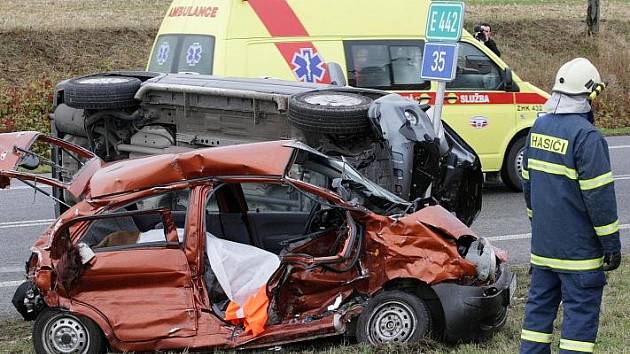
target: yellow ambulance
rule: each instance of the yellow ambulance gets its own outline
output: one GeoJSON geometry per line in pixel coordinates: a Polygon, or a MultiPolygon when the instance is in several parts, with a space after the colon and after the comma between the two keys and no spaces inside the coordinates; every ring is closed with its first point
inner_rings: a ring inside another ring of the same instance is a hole
{"type": "MultiPolygon", "coordinates": [[[[393,91],[428,104],[434,104],[437,83],[420,79],[425,28],[430,1],[408,0],[174,0],[167,12],[153,46],[147,70],[161,72],[185,72],[244,77],[270,77],[308,82],[330,83],[329,63],[337,62],[346,74],[348,85],[393,91]]],[[[456,78],[448,84],[442,118],[477,151],[485,173],[500,173],[505,185],[520,191],[520,171],[522,167],[522,151],[528,130],[541,112],[548,95],[544,91],[521,79],[497,56],[465,30],[460,42],[456,78]]]]}

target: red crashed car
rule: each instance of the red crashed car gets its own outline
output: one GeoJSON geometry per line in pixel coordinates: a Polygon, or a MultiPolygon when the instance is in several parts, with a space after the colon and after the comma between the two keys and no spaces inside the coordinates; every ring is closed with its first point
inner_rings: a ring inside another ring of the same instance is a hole
{"type": "Polygon", "coordinates": [[[27,263],[27,280],[15,293],[13,303],[26,320],[34,320],[33,343],[37,353],[102,353],[109,349],[119,351],[262,347],[346,333],[368,343],[412,342],[431,334],[448,341],[481,339],[504,325],[515,281],[503,254],[430,199],[407,202],[369,181],[343,160],[332,159],[296,141],[276,141],[166,154],[106,164],[88,150],[32,131],[0,135],[0,187],[7,187],[12,177],[27,183],[45,183],[63,189],[76,200],[37,240],[27,263]],[[69,183],[26,173],[46,161],[33,150],[35,140],[55,145],[82,166],[69,183]]]}

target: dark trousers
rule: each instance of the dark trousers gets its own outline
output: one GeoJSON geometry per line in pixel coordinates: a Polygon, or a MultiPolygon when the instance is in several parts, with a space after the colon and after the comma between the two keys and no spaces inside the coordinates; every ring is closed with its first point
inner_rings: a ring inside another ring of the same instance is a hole
{"type": "Polygon", "coordinates": [[[561,301],[563,305],[563,317],[560,344],[560,353],[593,353],[598,327],[603,288],[606,283],[605,275],[602,270],[578,272],[560,272],[542,268],[532,267],[531,283],[526,306],[521,339],[520,354],[527,354],[549,353],[553,335],[553,323],[556,317],[558,308],[561,301]]]}

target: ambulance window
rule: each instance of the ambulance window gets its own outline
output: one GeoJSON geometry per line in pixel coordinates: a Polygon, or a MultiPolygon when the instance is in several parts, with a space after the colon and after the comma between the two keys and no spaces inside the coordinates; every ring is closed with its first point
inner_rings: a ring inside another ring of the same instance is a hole
{"type": "Polygon", "coordinates": [[[167,73],[171,72],[176,51],[178,39],[176,35],[161,35],[158,39],[151,57],[151,61],[149,65],[149,71],[163,72],[167,73]]]}
{"type": "Polygon", "coordinates": [[[502,88],[503,82],[501,71],[496,64],[479,49],[468,43],[461,43],[460,41],[456,77],[453,81],[447,83],[447,89],[480,90],[498,90],[502,88]]]}
{"type": "Polygon", "coordinates": [[[344,42],[348,71],[348,79],[351,86],[394,90],[415,89],[429,89],[430,82],[420,79],[420,72],[422,57],[423,42],[413,40],[401,41],[348,41],[344,42]]]}
{"type": "Polygon", "coordinates": [[[169,34],[158,37],[149,65],[149,71],[163,72],[167,73],[192,72],[202,74],[212,74],[212,70],[214,50],[214,37],[205,35],[175,35],[169,34]]]}
{"type": "Polygon", "coordinates": [[[193,72],[201,74],[212,74],[212,63],[214,48],[214,38],[209,36],[197,35],[190,35],[183,38],[182,46],[180,52],[176,72],[193,72]]]}

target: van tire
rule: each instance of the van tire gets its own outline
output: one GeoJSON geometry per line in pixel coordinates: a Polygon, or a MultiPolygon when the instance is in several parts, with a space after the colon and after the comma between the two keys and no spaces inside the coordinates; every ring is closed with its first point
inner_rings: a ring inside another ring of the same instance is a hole
{"type": "Polygon", "coordinates": [[[310,91],[290,96],[289,101],[288,120],[296,127],[305,132],[346,136],[367,134],[371,129],[367,114],[368,109],[373,101],[371,98],[353,93],[334,91],[310,91]]]}
{"type": "Polygon", "coordinates": [[[140,80],[133,77],[106,75],[93,75],[70,79],[65,85],[64,90],[64,96],[65,104],[71,107],[79,109],[115,109],[126,108],[135,106],[139,103],[134,97],[141,84],[140,80]]]}
{"type": "Polygon", "coordinates": [[[524,165],[523,156],[525,146],[526,136],[522,136],[512,143],[504,161],[503,167],[501,171],[501,177],[504,184],[511,190],[515,192],[523,192],[521,172],[524,165]]]}

